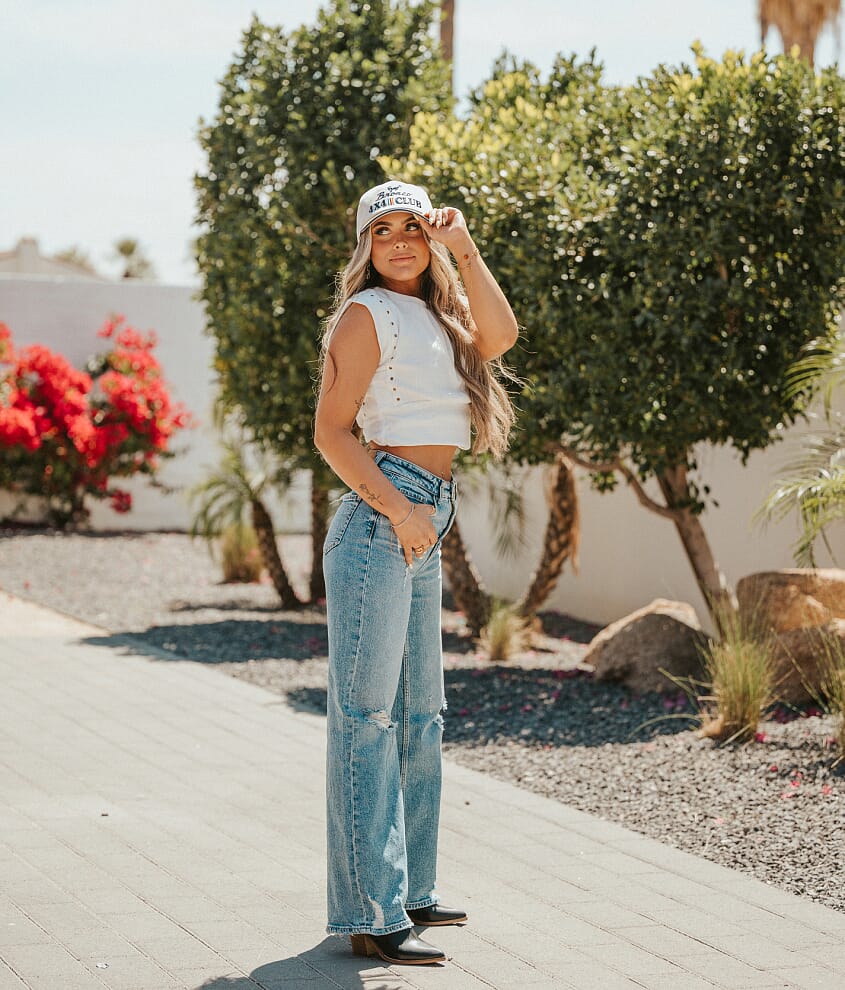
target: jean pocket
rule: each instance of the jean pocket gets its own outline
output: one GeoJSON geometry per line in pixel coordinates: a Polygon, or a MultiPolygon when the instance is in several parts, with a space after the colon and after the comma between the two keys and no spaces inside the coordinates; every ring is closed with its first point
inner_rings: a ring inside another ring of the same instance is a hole
{"type": "Polygon", "coordinates": [[[363,501],[356,493],[349,493],[342,498],[329,527],[323,547],[323,556],[327,555],[339,545],[355,513],[363,501]]]}
{"type": "Polygon", "coordinates": [[[424,504],[433,505],[433,499],[429,493],[421,489],[413,483],[401,478],[393,478],[388,475],[388,479],[399,492],[411,501],[420,504],[424,504]]]}

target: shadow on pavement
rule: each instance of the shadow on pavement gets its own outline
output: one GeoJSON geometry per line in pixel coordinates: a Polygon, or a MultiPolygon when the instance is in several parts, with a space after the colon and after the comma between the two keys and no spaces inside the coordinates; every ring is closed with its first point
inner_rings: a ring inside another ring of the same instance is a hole
{"type": "MultiPolygon", "coordinates": [[[[356,974],[367,990],[391,990],[396,984],[382,981],[366,972],[384,966],[379,960],[356,957],[352,955],[347,941],[334,937],[327,937],[315,947],[290,957],[262,965],[251,971],[249,976],[224,976],[211,978],[198,985],[194,990],[256,990],[257,986],[265,990],[292,990],[299,987],[315,990],[333,990],[340,985],[349,986],[349,978],[356,974]],[[337,983],[333,977],[342,977],[343,983],[337,983]]],[[[425,969],[442,969],[439,964],[425,969]]]]}
{"type": "Polygon", "coordinates": [[[142,631],[90,637],[83,641],[90,645],[122,648],[143,656],[161,660],[188,660],[202,663],[241,662],[273,658],[303,660],[326,655],[328,647],[324,623],[305,620],[295,623],[275,619],[264,620],[231,619],[214,622],[156,625],[142,631]]]}

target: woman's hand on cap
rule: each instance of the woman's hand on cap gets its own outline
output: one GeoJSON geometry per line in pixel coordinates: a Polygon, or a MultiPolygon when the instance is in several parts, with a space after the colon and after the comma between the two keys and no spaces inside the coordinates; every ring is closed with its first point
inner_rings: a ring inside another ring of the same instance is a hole
{"type": "Polygon", "coordinates": [[[428,224],[427,233],[432,240],[444,244],[454,254],[459,250],[463,249],[469,239],[469,232],[463,214],[457,208],[446,206],[433,209],[426,217],[428,224]]]}

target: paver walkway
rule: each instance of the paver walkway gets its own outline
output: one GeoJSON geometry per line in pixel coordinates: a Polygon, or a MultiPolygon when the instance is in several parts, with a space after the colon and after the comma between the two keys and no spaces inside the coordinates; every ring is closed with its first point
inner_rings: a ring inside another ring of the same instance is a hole
{"type": "Polygon", "coordinates": [[[134,654],[99,630],[0,593],[0,988],[159,990],[202,987],[217,990],[352,990],[577,988],[583,990],[811,987],[838,990],[845,986],[845,916],[474,771],[447,762],[439,868],[443,901],[468,907],[470,924],[431,931],[430,940],[448,952],[449,962],[437,967],[385,967],[377,960],[352,957],[346,940],[324,935],[324,719],[288,708],[282,698],[202,664],[134,654]]]}

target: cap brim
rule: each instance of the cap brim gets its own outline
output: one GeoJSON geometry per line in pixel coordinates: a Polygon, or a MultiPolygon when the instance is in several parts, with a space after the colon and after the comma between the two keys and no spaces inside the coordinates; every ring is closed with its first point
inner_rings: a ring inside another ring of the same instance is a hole
{"type": "Polygon", "coordinates": [[[417,210],[406,206],[381,211],[369,219],[367,223],[362,226],[358,232],[357,236],[358,238],[371,226],[380,219],[390,214],[397,213],[404,213],[418,216],[427,221],[426,212],[417,210]]]}

